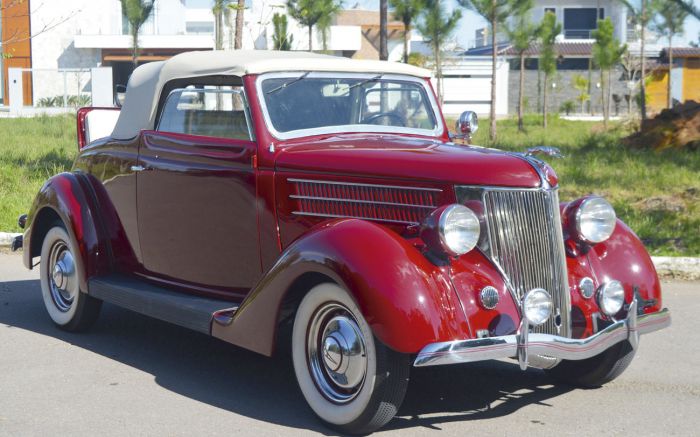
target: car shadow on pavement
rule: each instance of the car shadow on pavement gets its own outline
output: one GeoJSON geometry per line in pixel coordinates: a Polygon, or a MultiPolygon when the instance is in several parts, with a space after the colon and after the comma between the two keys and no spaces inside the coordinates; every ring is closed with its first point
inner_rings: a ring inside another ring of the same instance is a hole
{"type": "MultiPolygon", "coordinates": [[[[0,282],[0,323],[55,338],[151,374],[160,386],[186,397],[251,418],[290,427],[313,430],[329,435],[335,434],[321,425],[303,400],[297,386],[289,357],[267,358],[201,334],[106,304],[96,324],[89,332],[76,334],[61,331],[52,324],[44,309],[38,280],[0,282]]],[[[405,401],[397,417],[384,429],[401,429],[411,427],[437,428],[442,423],[503,417],[530,404],[547,405],[546,400],[571,390],[566,387],[552,386],[542,371],[531,369],[522,373],[516,364],[494,361],[490,362],[412,370],[411,380],[405,401]]]]}

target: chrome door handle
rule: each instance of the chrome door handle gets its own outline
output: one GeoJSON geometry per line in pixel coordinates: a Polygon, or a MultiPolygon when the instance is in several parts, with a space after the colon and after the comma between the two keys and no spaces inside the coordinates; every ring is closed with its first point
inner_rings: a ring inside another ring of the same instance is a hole
{"type": "Polygon", "coordinates": [[[131,167],[131,171],[136,172],[140,172],[145,170],[149,170],[150,168],[139,165],[132,165],[131,167]]]}

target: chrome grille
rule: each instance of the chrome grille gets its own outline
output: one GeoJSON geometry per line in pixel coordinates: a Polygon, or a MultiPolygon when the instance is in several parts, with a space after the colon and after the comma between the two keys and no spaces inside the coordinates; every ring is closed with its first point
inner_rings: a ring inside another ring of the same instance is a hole
{"type": "Polygon", "coordinates": [[[410,225],[417,225],[431,212],[438,206],[438,196],[442,190],[430,188],[397,186],[297,179],[291,179],[287,180],[293,184],[290,196],[296,203],[296,208],[292,213],[296,215],[335,218],[357,218],[392,223],[410,225]]]}
{"type": "Polygon", "coordinates": [[[569,314],[570,310],[566,264],[557,190],[544,190],[490,189],[483,192],[483,198],[488,230],[488,249],[493,261],[501,268],[509,283],[509,287],[519,303],[526,292],[534,288],[545,288],[552,296],[554,305],[553,316],[544,324],[535,328],[533,332],[554,334],[569,336],[570,330],[569,314]],[[556,323],[557,314],[561,318],[560,327],[556,323]]]}

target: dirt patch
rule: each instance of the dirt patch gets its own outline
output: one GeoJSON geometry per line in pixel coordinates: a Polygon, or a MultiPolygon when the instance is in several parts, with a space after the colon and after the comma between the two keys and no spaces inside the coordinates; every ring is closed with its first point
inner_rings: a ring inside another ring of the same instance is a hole
{"type": "Polygon", "coordinates": [[[655,117],[644,122],[640,131],[622,140],[624,145],[632,147],[650,148],[656,150],[661,150],[671,148],[689,148],[693,150],[700,150],[700,103],[693,101],[688,101],[671,109],[665,109],[655,117]]]}
{"type": "Polygon", "coordinates": [[[686,208],[685,203],[681,198],[674,196],[658,196],[644,199],[636,203],[635,206],[640,210],[646,212],[658,211],[673,212],[683,212],[686,208]]]}

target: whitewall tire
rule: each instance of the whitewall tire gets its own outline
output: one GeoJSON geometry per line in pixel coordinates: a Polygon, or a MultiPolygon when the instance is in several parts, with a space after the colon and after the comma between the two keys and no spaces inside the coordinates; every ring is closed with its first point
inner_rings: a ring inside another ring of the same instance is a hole
{"type": "Polygon", "coordinates": [[[371,330],[354,301],[345,290],[333,283],[323,283],[312,288],[303,298],[296,312],[292,335],[292,356],[295,373],[302,393],[314,413],[328,425],[341,431],[351,433],[366,433],[374,431],[391,420],[397,412],[404,397],[407,385],[410,365],[408,356],[391,350],[374,337],[371,330]]]}

